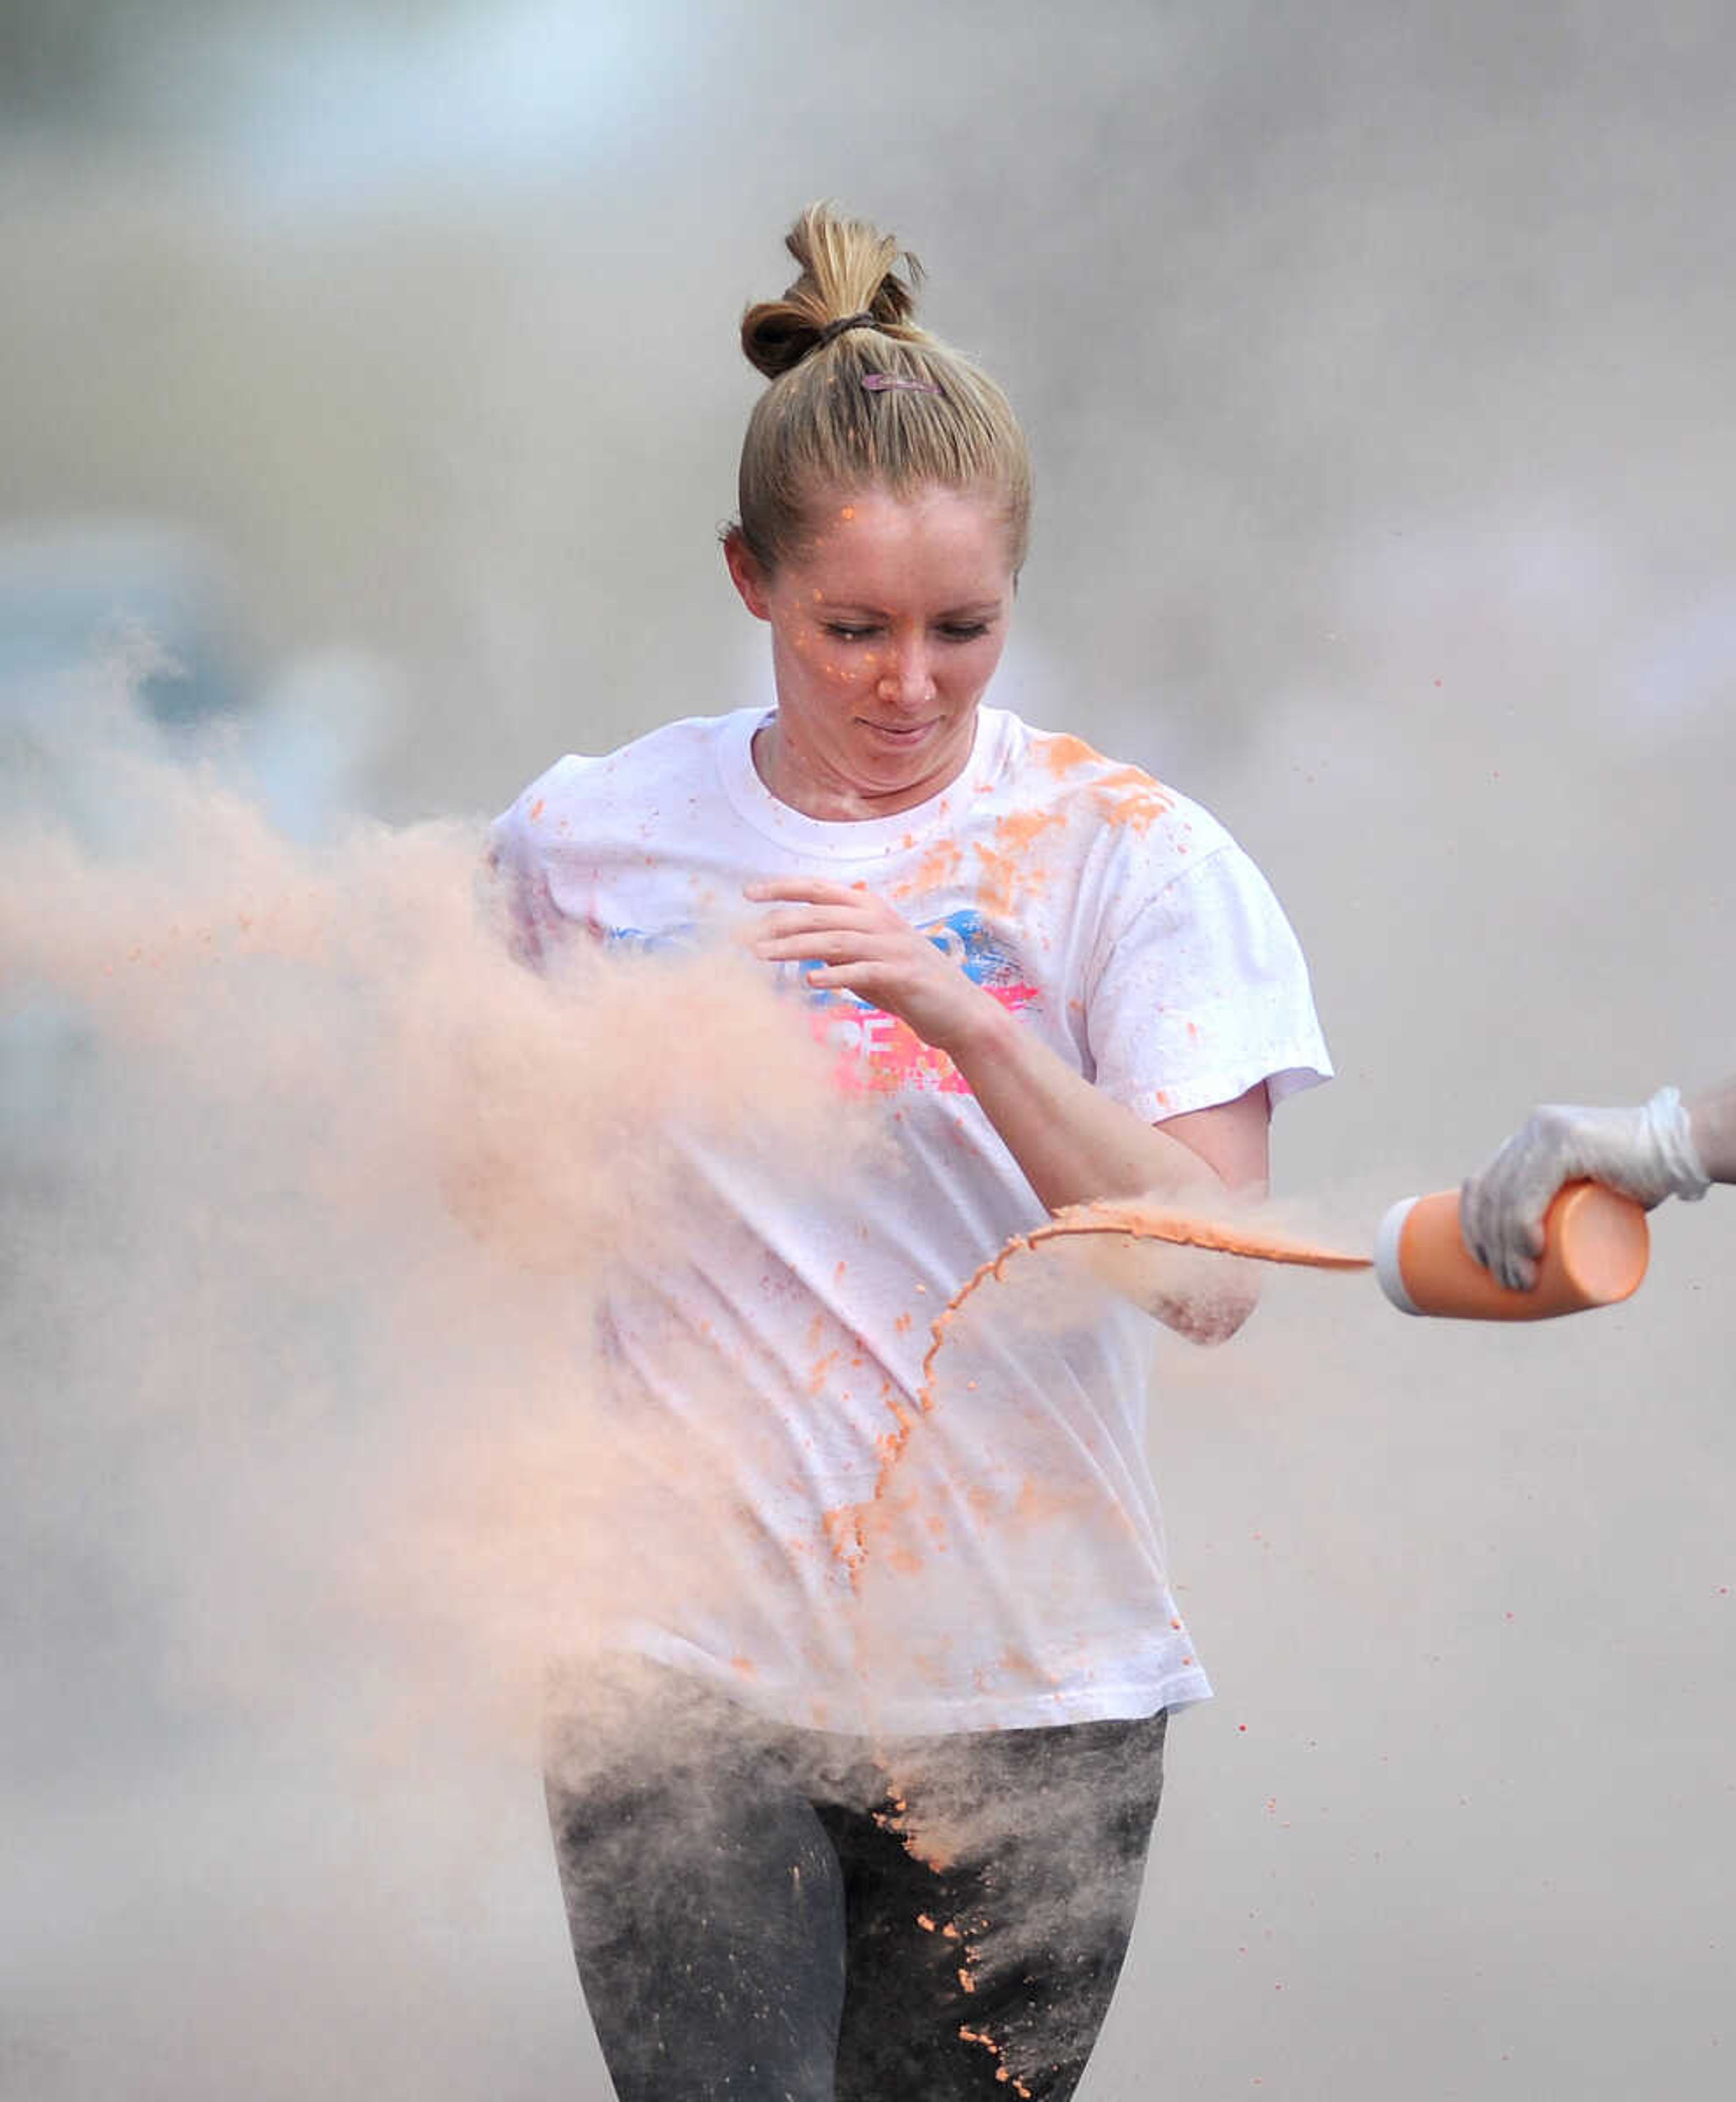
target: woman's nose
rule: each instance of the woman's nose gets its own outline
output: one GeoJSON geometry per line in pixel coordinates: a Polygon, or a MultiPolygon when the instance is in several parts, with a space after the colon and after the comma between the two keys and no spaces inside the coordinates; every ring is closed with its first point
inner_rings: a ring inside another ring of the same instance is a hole
{"type": "Polygon", "coordinates": [[[910,652],[884,667],[877,683],[877,692],[884,702],[905,707],[920,706],[933,698],[935,689],[925,659],[921,652],[910,652]]]}

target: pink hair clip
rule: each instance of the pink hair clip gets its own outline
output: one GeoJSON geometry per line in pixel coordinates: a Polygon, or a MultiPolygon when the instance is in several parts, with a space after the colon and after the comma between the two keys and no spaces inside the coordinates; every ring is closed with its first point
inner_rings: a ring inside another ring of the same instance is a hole
{"type": "Polygon", "coordinates": [[[861,384],[865,392],[876,392],[895,389],[930,393],[939,396],[943,392],[938,384],[916,377],[872,371],[862,375],[861,384]]]}

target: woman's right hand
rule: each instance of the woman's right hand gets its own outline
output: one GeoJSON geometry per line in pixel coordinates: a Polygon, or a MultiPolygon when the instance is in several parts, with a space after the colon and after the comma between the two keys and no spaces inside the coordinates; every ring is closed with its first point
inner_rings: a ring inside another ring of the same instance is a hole
{"type": "Polygon", "coordinates": [[[749,938],[753,953],[763,961],[818,965],[806,973],[806,982],[815,988],[845,991],[904,1022],[924,1043],[952,1056],[981,1031],[995,1027],[1004,1013],[999,1004],[949,956],[885,901],[865,889],[826,880],[789,879],[749,884],[744,892],[749,900],[783,907],[768,913],[749,938]]]}

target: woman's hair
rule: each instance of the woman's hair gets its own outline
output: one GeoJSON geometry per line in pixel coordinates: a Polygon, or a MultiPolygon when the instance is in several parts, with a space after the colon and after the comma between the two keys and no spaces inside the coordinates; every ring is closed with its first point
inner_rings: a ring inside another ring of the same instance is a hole
{"type": "Polygon", "coordinates": [[[1024,437],[1002,390],[972,364],[916,325],[913,317],[922,271],[917,258],[872,226],[817,203],[803,211],[785,240],[801,272],[780,299],[749,305],[741,322],[741,344],[750,361],[771,381],[749,417],[739,473],[739,533],[748,549],[769,573],[810,537],[813,500],[821,491],[878,484],[900,499],[927,485],[982,491],[1003,506],[1013,572],[1023,566],[1028,534],[1031,472],[1024,437]]]}

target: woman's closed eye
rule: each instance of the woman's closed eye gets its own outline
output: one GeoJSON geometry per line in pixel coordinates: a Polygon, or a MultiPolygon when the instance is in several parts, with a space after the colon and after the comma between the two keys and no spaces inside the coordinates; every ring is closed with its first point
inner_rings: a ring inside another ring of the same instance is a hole
{"type": "MultiPolygon", "coordinates": [[[[986,621],[941,623],[935,631],[942,641],[959,643],[970,642],[981,638],[988,632],[990,623],[986,621]]],[[[877,625],[829,621],[822,623],[826,633],[842,641],[861,641],[869,640],[883,632],[877,625]]]]}

